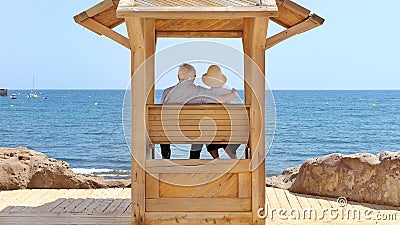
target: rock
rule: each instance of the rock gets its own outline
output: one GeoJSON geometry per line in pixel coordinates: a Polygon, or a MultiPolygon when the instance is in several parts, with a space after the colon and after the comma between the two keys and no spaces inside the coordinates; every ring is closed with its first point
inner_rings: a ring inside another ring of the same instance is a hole
{"type": "Polygon", "coordinates": [[[297,167],[292,167],[284,170],[281,175],[277,176],[273,176],[269,177],[266,178],[266,186],[269,187],[274,187],[282,189],[289,189],[297,176],[300,168],[300,166],[295,166],[297,167]]]}
{"type": "Polygon", "coordinates": [[[365,153],[361,153],[349,155],[335,154],[308,160],[302,164],[298,172],[293,169],[280,176],[270,179],[269,184],[275,187],[284,188],[296,193],[315,195],[337,198],[342,196],[353,201],[396,206],[400,206],[400,152],[385,152],[375,155],[365,153]]]}
{"type": "Polygon", "coordinates": [[[74,173],[66,162],[52,159],[41,153],[21,147],[19,148],[0,148],[0,190],[10,190],[30,188],[65,188],[69,189],[76,188],[82,189],[87,188],[99,188],[122,187],[130,187],[130,180],[106,180],[100,177],[92,177],[74,173]]]}

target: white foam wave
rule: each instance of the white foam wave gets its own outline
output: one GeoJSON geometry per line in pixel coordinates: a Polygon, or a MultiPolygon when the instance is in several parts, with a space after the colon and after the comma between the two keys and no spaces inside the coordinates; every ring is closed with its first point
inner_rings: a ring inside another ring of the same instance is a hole
{"type": "Polygon", "coordinates": [[[114,171],[110,169],[104,169],[88,168],[72,168],[73,172],[79,174],[84,174],[89,175],[97,173],[108,173],[114,171]]]}

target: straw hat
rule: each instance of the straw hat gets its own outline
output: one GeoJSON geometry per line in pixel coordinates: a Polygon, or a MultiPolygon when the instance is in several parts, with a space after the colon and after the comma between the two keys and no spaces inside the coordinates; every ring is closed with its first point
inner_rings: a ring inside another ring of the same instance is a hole
{"type": "Polygon", "coordinates": [[[205,73],[202,77],[202,79],[203,83],[211,87],[219,87],[223,86],[226,82],[227,78],[224,74],[222,74],[220,67],[219,67],[216,65],[211,65],[208,69],[207,73],[205,73]]]}

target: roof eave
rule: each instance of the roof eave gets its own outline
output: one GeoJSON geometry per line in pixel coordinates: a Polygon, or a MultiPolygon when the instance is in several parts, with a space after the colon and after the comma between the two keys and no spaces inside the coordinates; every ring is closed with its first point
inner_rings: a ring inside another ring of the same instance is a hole
{"type": "Polygon", "coordinates": [[[117,17],[120,18],[134,17],[149,18],[176,19],[184,19],[207,18],[234,18],[257,17],[274,17],[278,16],[278,8],[276,5],[268,6],[237,6],[215,7],[198,7],[200,6],[192,7],[185,6],[173,7],[163,7],[141,6],[123,6],[120,4],[117,9],[117,17]]]}

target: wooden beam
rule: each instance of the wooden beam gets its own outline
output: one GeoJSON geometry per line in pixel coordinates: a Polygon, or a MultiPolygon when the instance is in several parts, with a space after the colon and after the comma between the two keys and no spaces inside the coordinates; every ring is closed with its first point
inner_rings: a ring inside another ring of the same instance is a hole
{"type": "Polygon", "coordinates": [[[135,0],[120,0],[119,2],[119,6],[117,7],[131,7],[135,5],[135,0]]]}
{"type": "Polygon", "coordinates": [[[247,56],[245,59],[245,80],[249,87],[245,87],[247,92],[250,92],[245,96],[251,99],[246,101],[246,104],[251,104],[250,113],[250,139],[249,143],[251,151],[251,164],[250,169],[252,172],[252,202],[253,224],[265,224],[265,221],[259,218],[258,216],[257,210],[265,206],[265,145],[265,38],[267,34],[268,22],[268,18],[264,17],[258,17],[254,18],[246,18],[244,21],[244,33],[243,37],[244,47],[244,51],[247,56]]]}
{"type": "Polygon", "coordinates": [[[203,211],[204,213],[211,212],[222,212],[220,211],[229,212],[243,212],[250,211],[251,207],[251,198],[159,198],[157,199],[146,199],[147,211],[150,212],[196,212],[203,211]]]}
{"type": "MultiPolygon", "coordinates": [[[[148,18],[146,19],[142,19],[144,40],[145,42],[145,74],[146,72],[145,82],[146,104],[154,104],[155,92],[155,61],[156,38],[155,29],[155,20],[152,18],[148,18]]],[[[146,141],[146,159],[152,159],[155,155],[155,149],[152,145],[149,138],[147,136],[146,141]]],[[[146,130],[148,127],[146,125],[146,130]]]]}
{"type": "Polygon", "coordinates": [[[206,32],[213,31],[243,31],[243,19],[156,19],[156,31],[164,31],[168,32],[175,31],[208,31],[206,32]]]}
{"type": "MultiPolygon", "coordinates": [[[[253,22],[251,18],[244,18],[243,21],[243,32],[242,41],[244,56],[244,86],[245,104],[250,106],[251,102],[252,91],[250,87],[251,83],[252,73],[250,69],[251,69],[251,65],[249,65],[250,61],[249,62],[248,58],[251,53],[251,42],[250,38],[252,23],[253,22]]],[[[250,146],[250,141],[249,144],[250,146]]]]}
{"type": "Polygon", "coordinates": [[[83,12],[75,16],[74,17],[74,21],[79,24],[84,20],[88,19],[90,17],[85,13],[87,12],[83,12]]]}
{"type": "Polygon", "coordinates": [[[277,6],[280,7],[284,7],[294,12],[304,15],[308,15],[312,12],[311,11],[296,3],[290,0],[276,0],[277,6]]]}
{"type": "MultiPolygon", "coordinates": [[[[279,33],[267,38],[266,43],[266,49],[268,49],[283,41],[288,39],[298,34],[300,34],[316,27],[320,26],[323,22],[314,20],[312,15],[308,18],[302,22],[279,33]]],[[[315,15],[317,19],[321,17],[319,17],[315,15]]]]}
{"type": "Polygon", "coordinates": [[[237,7],[239,6],[219,7],[203,7],[199,6],[193,7],[189,6],[169,7],[154,7],[144,6],[126,7],[121,5],[120,3],[117,10],[117,17],[122,18],[130,17],[155,18],[161,18],[165,19],[172,18],[188,19],[197,18],[217,19],[228,18],[234,18],[253,17],[258,16],[269,17],[278,16],[278,9],[276,5],[272,6],[245,6],[237,7]]]}
{"type": "MultiPolygon", "coordinates": [[[[132,50],[137,50],[144,51],[144,39],[141,22],[139,18],[135,17],[133,18],[127,18],[126,20],[127,30],[129,38],[130,45],[132,50]]],[[[141,57],[144,57],[144,53],[143,51],[143,56],[141,57]]]]}
{"type": "Polygon", "coordinates": [[[170,32],[166,31],[157,31],[157,37],[161,37],[180,38],[241,38],[242,36],[242,31],[203,31],[199,32],[195,31],[192,32],[188,31],[174,31],[170,32]]]}
{"type": "Polygon", "coordinates": [[[276,5],[276,4],[275,0],[259,0],[261,1],[261,5],[264,6],[272,6],[276,5]]]}
{"type": "Polygon", "coordinates": [[[214,174],[231,173],[245,173],[249,171],[250,160],[247,159],[243,160],[233,160],[216,160],[212,161],[208,160],[146,160],[146,168],[150,174],[167,173],[181,174],[183,170],[186,173],[210,173],[214,174]],[[190,165],[191,162],[194,165],[190,165]]]}
{"type": "Polygon", "coordinates": [[[145,125],[145,71],[142,65],[145,59],[144,38],[142,30],[142,26],[139,18],[127,18],[126,22],[131,48],[131,87],[132,121],[131,128],[132,132],[131,137],[132,142],[131,147],[132,161],[131,159],[132,168],[131,185],[132,189],[131,193],[132,205],[132,224],[139,225],[145,224],[145,190],[146,184],[145,175],[145,161],[146,157],[145,153],[147,148],[146,144],[147,134],[146,136],[145,125]]]}
{"type": "Polygon", "coordinates": [[[206,212],[208,213],[200,212],[146,212],[146,222],[150,225],[157,225],[161,224],[165,225],[188,224],[223,224],[246,225],[251,224],[251,212],[206,212]]]}
{"type": "Polygon", "coordinates": [[[111,39],[125,47],[129,49],[131,49],[131,47],[128,38],[101,24],[94,20],[90,18],[88,18],[78,23],[90,30],[98,34],[103,35],[111,39]]]}
{"type": "Polygon", "coordinates": [[[155,70],[155,60],[154,56],[156,47],[156,39],[155,24],[155,20],[151,18],[147,19],[144,19],[143,23],[144,23],[143,31],[144,35],[146,50],[146,93],[148,93],[147,99],[146,102],[148,104],[155,104],[154,100],[155,70]]]}
{"type": "Polygon", "coordinates": [[[86,9],[86,14],[90,17],[92,17],[106,10],[112,6],[116,4],[115,1],[116,0],[105,0],[95,5],[87,10],[86,9]]]}

